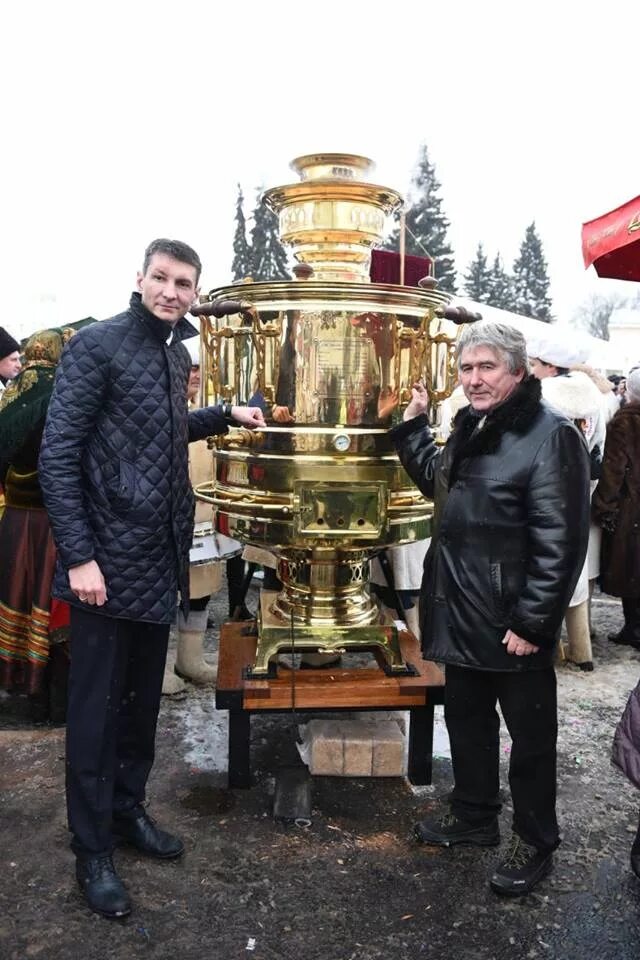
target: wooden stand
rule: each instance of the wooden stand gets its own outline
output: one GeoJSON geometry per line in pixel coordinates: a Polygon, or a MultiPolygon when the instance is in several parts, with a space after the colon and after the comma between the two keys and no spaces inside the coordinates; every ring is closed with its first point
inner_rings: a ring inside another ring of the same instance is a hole
{"type": "Polygon", "coordinates": [[[216,708],[229,710],[228,774],[230,787],[245,788],[250,786],[250,722],[252,713],[293,711],[297,712],[409,710],[409,740],[408,779],[414,784],[430,784],[432,775],[433,709],[435,704],[443,702],[444,676],[435,664],[422,659],[417,639],[409,632],[400,632],[400,646],[403,659],[417,670],[416,676],[387,676],[380,667],[347,669],[335,668],[295,670],[279,667],[274,679],[246,679],[246,670],[255,660],[257,635],[255,622],[226,622],[221,628],[216,696],[216,708]]]}

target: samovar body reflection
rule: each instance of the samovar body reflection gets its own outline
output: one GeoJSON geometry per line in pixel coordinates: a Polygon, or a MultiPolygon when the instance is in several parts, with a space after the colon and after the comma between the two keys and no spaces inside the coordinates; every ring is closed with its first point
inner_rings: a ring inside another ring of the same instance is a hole
{"type": "Polygon", "coordinates": [[[449,297],[428,280],[424,288],[369,283],[370,248],[381,241],[385,216],[402,202],[397,193],[359,179],[371,164],[363,158],[346,155],[318,155],[293,161],[302,182],[268,191],[263,200],[279,214],[281,238],[293,247],[299,280],[239,284],[212,290],[201,310],[225,300],[242,301],[242,311],[229,316],[201,315],[202,333],[205,346],[204,401],[261,405],[268,426],[255,434],[240,428],[214,440],[214,482],[196,492],[213,503],[218,531],[276,554],[281,594],[263,594],[259,616],[257,653],[252,675],[266,675],[270,659],[281,649],[332,651],[355,648],[379,649],[390,672],[404,672],[394,622],[383,617],[368,588],[370,558],[385,547],[429,537],[433,506],[412,485],[400,464],[387,433],[392,424],[400,421],[414,382],[424,378],[435,409],[452,388],[455,328],[443,315],[449,297]]]}

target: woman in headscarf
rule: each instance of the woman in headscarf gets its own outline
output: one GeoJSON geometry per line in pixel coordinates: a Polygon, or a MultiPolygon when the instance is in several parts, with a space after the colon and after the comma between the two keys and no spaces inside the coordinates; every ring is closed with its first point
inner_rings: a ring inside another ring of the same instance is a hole
{"type": "Polygon", "coordinates": [[[64,344],[75,331],[50,329],[33,334],[24,348],[24,364],[20,373],[7,387],[0,401],[0,483],[4,484],[6,507],[0,522],[0,688],[29,695],[32,719],[63,721],[66,704],[67,644],[54,639],[64,640],[65,610],[56,602],[52,611],[51,585],[55,564],[55,550],[38,480],[37,463],[46,414],[52,392],[55,372],[64,344]]]}

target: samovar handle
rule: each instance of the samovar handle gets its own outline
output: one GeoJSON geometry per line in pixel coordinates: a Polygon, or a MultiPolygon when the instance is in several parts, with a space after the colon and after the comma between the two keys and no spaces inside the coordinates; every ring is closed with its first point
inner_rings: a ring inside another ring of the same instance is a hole
{"type": "Polygon", "coordinates": [[[251,306],[248,302],[229,299],[220,299],[199,304],[194,304],[190,309],[190,313],[195,316],[212,316],[219,318],[235,314],[245,314],[250,310],[251,306]]]}

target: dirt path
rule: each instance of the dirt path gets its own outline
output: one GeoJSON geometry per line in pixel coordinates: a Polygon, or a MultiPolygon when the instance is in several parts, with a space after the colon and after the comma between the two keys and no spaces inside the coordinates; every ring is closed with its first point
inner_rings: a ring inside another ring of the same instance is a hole
{"type": "MultiPolygon", "coordinates": [[[[313,826],[301,828],[276,825],[269,814],[274,771],[295,757],[292,721],[287,717],[256,718],[252,738],[256,782],[250,791],[226,791],[226,715],[215,712],[211,692],[191,691],[188,700],[163,704],[158,735],[158,756],[149,791],[153,815],[182,834],[188,851],[181,863],[157,864],[118,849],[116,860],[135,902],[135,912],[123,923],[110,923],[88,913],[74,884],[66,834],[63,795],[63,730],[6,728],[0,732],[0,957],[4,960],[93,960],[147,957],[187,960],[361,960],[411,958],[474,960],[534,958],[636,960],[640,930],[640,886],[628,869],[628,850],[637,825],[639,796],[608,763],[612,733],[628,693],[640,674],[640,654],[597,640],[595,672],[588,675],[566,665],[558,670],[560,711],[559,808],[563,838],[554,873],[534,894],[520,901],[499,900],[487,887],[487,876],[498,852],[467,849],[443,851],[415,845],[409,837],[412,821],[438,805],[451,786],[451,770],[443,738],[432,787],[413,789],[404,781],[315,779],[313,826]]],[[[620,605],[599,597],[594,618],[601,635],[621,625],[620,605]]],[[[508,836],[510,814],[507,789],[501,829],[508,836]]],[[[504,787],[510,742],[503,741],[504,787]]]]}

